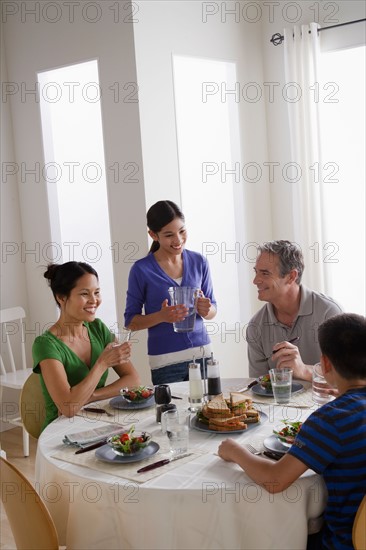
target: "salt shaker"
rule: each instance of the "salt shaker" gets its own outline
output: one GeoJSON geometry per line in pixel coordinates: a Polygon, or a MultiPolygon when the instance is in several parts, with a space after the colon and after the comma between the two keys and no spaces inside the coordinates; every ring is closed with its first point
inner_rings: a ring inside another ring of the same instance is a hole
{"type": "Polygon", "coordinates": [[[195,357],[193,357],[193,362],[189,363],[189,397],[190,409],[192,412],[196,412],[201,409],[203,398],[203,391],[201,373],[200,368],[200,364],[195,362],[195,357]]]}
{"type": "Polygon", "coordinates": [[[220,376],[219,361],[215,360],[211,352],[211,358],[206,362],[207,370],[207,385],[208,399],[210,400],[215,396],[221,393],[221,381],[220,376]]]}

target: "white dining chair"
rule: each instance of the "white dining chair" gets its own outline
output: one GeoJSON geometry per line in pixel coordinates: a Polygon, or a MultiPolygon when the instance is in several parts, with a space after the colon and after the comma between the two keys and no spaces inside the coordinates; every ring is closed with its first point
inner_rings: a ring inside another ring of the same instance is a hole
{"type": "Polygon", "coordinates": [[[0,310],[1,342],[0,365],[0,386],[2,406],[1,409],[1,420],[9,423],[13,425],[22,427],[23,433],[23,451],[25,457],[29,456],[29,435],[25,429],[22,422],[19,409],[19,397],[24,384],[27,379],[32,373],[32,368],[27,368],[24,333],[25,313],[23,307],[14,307],[0,310]],[[17,400],[13,402],[4,403],[3,395],[5,389],[14,390],[18,392],[17,400]]]}

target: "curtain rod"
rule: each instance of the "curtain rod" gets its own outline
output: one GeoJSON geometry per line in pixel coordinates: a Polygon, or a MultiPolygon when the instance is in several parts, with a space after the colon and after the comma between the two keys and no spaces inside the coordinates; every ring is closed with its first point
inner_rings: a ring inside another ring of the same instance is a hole
{"type": "MultiPolygon", "coordinates": [[[[366,18],[362,19],[361,19],[342,23],[327,27],[319,28],[318,27],[318,32],[334,28],[357,23],[361,22],[366,21],[366,18]]],[[[283,43],[284,39],[284,36],[279,33],[275,33],[272,37],[270,41],[274,46],[277,46],[283,43]]],[[[308,32],[311,33],[310,29],[308,32]]]]}

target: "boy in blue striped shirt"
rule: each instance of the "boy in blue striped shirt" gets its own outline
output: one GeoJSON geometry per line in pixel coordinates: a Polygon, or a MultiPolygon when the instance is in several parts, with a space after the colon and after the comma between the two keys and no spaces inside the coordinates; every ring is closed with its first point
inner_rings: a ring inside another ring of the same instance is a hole
{"type": "Polygon", "coordinates": [[[340,314],[329,319],[319,326],[319,342],[322,354],[321,361],[324,376],[328,382],[338,388],[339,396],[310,415],[303,425],[294,443],[286,455],[275,463],[254,455],[231,439],[223,441],[219,448],[219,456],[225,460],[235,462],[256,482],[272,493],[283,491],[309,468],[322,475],[328,489],[328,500],[324,514],[325,523],[323,529],[322,546],[327,549],[352,550],[352,527],[357,509],[366,491],[366,318],[355,314],[340,314]]]}

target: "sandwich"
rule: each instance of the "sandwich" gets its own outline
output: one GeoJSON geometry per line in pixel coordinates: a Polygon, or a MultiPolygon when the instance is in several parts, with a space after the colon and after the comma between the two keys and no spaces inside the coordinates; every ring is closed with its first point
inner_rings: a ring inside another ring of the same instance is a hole
{"type": "Polygon", "coordinates": [[[245,423],[245,419],[241,419],[241,417],[236,417],[234,416],[230,418],[213,418],[209,419],[209,423],[208,426],[210,430],[217,431],[232,431],[243,430],[247,428],[247,424],[245,423]]]}
{"type": "Polygon", "coordinates": [[[229,407],[234,415],[240,415],[246,412],[247,410],[252,408],[253,403],[251,399],[245,396],[241,393],[235,392],[231,392],[230,395],[229,407]]]}
{"type": "Polygon", "coordinates": [[[251,399],[238,392],[232,392],[229,399],[224,399],[223,394],[216,395],[211,401],[204,405],[198,416],[199,420],[207,425],[211,431],[235,431],[247,429],[247,423],[256,423],[260,421],[260,416],[258,411],[253,408],[253,404],[251,399]]]}
{"type": "Polygon", "coordinates": [[[223,396],[223,394],[218,394],[220,395],[215,396],[212,400],[205,405],[202,410],[202,414],[208,419],[213,418],[229,418],[233,416],[233,415],[226,401],[223,396]]]}

